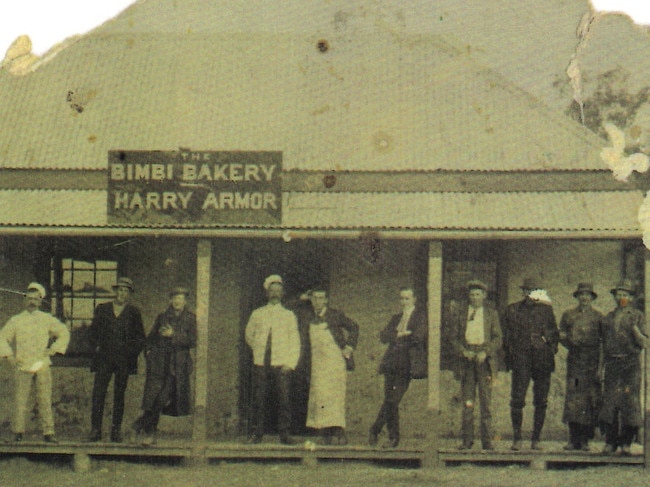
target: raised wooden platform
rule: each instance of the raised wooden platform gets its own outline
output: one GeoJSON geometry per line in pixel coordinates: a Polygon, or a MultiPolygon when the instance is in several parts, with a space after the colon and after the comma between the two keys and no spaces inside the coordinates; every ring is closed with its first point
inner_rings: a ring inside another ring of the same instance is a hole
{"type": "Polygon", "coordinates": [[[519,451],[510,451],[510,442],[497,442],[495,450],[485,451],[478,448],[471,450],[459,450],[455,447],[447,446],[439,450],[438,457],[440,463],[448,466],[462,464],[476,464],[500,466],[511,464],[527,465],[535,469],[545,469],[552,466],[591,465],[633,465],[644,466],[643,448],[639,445],[633,445],[631,456],[623,456],[618,453],[614,455],[602,455],[603,444],[599,442],[592,445],[590,452],[576,451],[563,451],[563,444],[558,442],[542,442],[543,450],[533,450],[525,448],[519,451]]]}
{"type": "Polygon", "coordinates": [[[90,466],[90,457],[143,457],[177,458],[200,462],[205,462],[213,460],[298,460],[307,465],[315,465],[320,460],[356,460],[386,462],[410,462],[418,466],[422,464],[425,454],[423,449],[385,449],[360,446],[323,446],[310,443],[291,445],[282,445],[278,443],[266,443],[251,445],[235,442],[208,442],[200,443],[183,440],[168,440],[158,441],[154,446],[146,446],[136,443],[119,443],[101,442],[93,443],[63,440],[54,445],[39,441],[23,441],[18,443],[10,442],[0,443],[0,455],[68,455],[72,457],[75,470],[87,470],[90,466]]]}
{"type": "Polygon", "coordinates": [[[162,458],[186,460],[190,463],[204,463],[216,460],[256,460],[299,461],[306,465],[317,465],[319,461],[342,460],[404,463],[415,467],[429,465],[451,466],[463,464],[474,464],[500,466],[512,464],[527,465],[535,469],[545,469],[550,467],[586,465],[629,465],[644,466],[643,448],[639,445],[633,445],[632,456],[613,455],[609,456],[601,455],[602,443],[594,443],[591,452],[573,451],[564,451],[560,442],[544,442],[542,451],[526,449],[515,451],[509,450],[510,442],[496,442],[496,450],[484,451],[477,448],[468,451],[456,449],[457,441],[441,441],[437,454],[428,451],[421,445],[413,444],[395,449],[375,448],[361,445],[329,446],[317,445],[309,441],[290,446],[273,442],[251,445],[233,441],[218,442],[212,441],[199,443],[186,440],[175,439],[171,440],[159,440],[155,446],[145,446],[134,442],[116,443],[104,442],[94,443],[66,440],[54,445],[38,441],[8,442],[0,443],[0,456],[17,455],[59,455],[70,456],[76,470],[89,470],[91,458],[103,457],[162,458]]]}

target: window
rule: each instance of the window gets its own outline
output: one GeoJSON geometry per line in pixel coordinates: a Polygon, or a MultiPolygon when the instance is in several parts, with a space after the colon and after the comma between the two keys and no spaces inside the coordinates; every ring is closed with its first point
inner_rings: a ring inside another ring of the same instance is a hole
{"type": "Polygon", "coordinates": [[[51,262],[51,287],[53,295],[52,304],[52,313],[68,326],[71,332],[71,338],[66,357],[88,357],[92,352],[89,346],[87,335],[93,316],[95,306],[100,303],[109,300],[113,297],[112,286],[116,281],[118,272],[118,265],[116,261],[102,260],[96,260],[92,261],[73,258],[60,258],[54,257],[51,262]]]}

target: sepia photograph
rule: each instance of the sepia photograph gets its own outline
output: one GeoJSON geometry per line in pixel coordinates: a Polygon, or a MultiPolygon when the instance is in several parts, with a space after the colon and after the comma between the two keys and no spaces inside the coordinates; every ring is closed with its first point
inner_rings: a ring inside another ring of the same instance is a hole
{"type": "Polygon", "coordinates": [[[650,290],[650,63],[650,8],[596,0],[473,0],[353,1],[129,0],[92,3],[33,0],[20,7],[0,6],[0,219],[0,485],[281,486],[328,485],[597,485],[645,483],[650,467],[649,325],[645,297],[650,290]]]}

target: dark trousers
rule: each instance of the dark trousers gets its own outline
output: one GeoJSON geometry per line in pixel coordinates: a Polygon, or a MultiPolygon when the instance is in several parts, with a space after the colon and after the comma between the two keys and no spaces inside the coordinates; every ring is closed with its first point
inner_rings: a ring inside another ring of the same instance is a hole
{"type": "Polygon", "coordinates": [[[100,363],[95,373],[92,397],[91,428],[95,431],[101,432],[107,390],[112,376],[114,375],[114,393],[113,408],[112,429],[118,432],[122,424],[124,409],[125,391],[128,383],[129,373],[128,367],[123,365],[100,363]]]}
{"type": "Polygon", "coordinates": [[[568,422],[569,430],[569,441],[574,447],[579,448],[583,446],[588,445],[590,439],[593,438],[594,427],[591,425],[586,425],[575,422],[568,422]]]}
{"type": "Polygon", "coordinates": [[[375,421],[370,430],[373,434],[379,434],[386,424],[390,439],[399,441],[400,436],[399,427],[399,404],[408,388],[410,383],[411,378],[393,374],[386,374],[384,377],[384,400],[375,421]]]}
{"type": "Polygon", "coordinates": [[[531,379],[533,380],[533,404],[535,409],[534,413],[533,424],[532,441],[539,441],[544,423],[547,406],[547,401],[550,385],[551,370],[545,368],[543,369],[534,367],[529,363],[524,362],[515,365],[512,369],[511,401],[510,404],[514,441],[521,440],[521,430],[523,418],[523,409],[525,405],[525,398],[531,379]]]}
{"type": "Polygon", "coordinates": [[[263,366],[254,365],[252,372],[252,396],[253,401],[252,408],[252,429],[251,434],[256,437],[262,437],[264,433],[265,416],[266,408],[266,396],[271,387],[275,387],[277,391],[278,402],[273,409],[278,411],[278,431],[281,436],[288,436],[290,431],[291,419],[290,389],[292,376],[291,372],[282,372],[281,367],[263,366]]]}
{"type": "Polygon", "coordinates": [[[476,389],[478,388],[481,418],[480,427],[481,440],[484,446],[490,444],[492,439],[491,426],[491,413],[490,409],[492,381],[490,364],[487,360],[480,364],[477,362],[463,359],[461,366],[461,396],[463,405],[462,416],[462,440],[463,444],[468,445],[472,444],[474,437],[474,416],[476,389]]]}
{"type": "Polygon", "coordinates": [[[619,411],[615,411],[614,419],[614,423],[604,423],[605,435],[605,440],[606,444],[613,445],[614,447],[625,446],[630,446],[638,432],[639,427],[622,424],[620,417],[619,411]]]}

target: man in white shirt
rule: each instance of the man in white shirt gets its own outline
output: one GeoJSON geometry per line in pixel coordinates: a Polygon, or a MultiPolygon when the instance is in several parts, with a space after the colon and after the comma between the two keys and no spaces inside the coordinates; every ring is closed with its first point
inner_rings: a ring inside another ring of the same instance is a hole
{"type": "Polygon", "coordinates": [[[281,444],[295,444],[294,440],[290,437],[291,409],[289,397],[292,372],[296,367],[300,356],[300,341],[296,315],[282,305],[281,301],[284,294],[284,285],[280,275],[270,275],[263,283],[269,303],[253,311],[245,330],[245,338],[253,353],[252,389],[252,428],[250,440],[253,443],[261,443],[264,431],[265,409],[266,394],[270,387],[276,387],[278,398],[278,428],[281,444]]]}
{"type": "Polygon", "coordinates": [[[481,418],[481,441],[483,450],[492,450],[491,413],[490,409],[492,382],[498,368],[496,362],[497,353],[502,344],[502,335],[497,310],[485,304],[489,287],[480,280],[470,280],[467,284],[468,302],[459,308],[459,313],[454,317],[453,326],[452,344],[458,356],[458,371],[461,383],[461,396],[463,404],[462,419],[462,443],[459,448],[463,450],[471,449],[474,437],[474,415],[476,392],[478,387],[481,418]]]}
{"type": "Polygon", "coordinates": [[[50,314],[40,311],[41,304],[46,295],[46,291],[42,285],[34,282],[29,284],[25,296],[25,310],[9,319],[6,325],[0,331],[0,356],[8,359],[16,366],[15,379],[15,405],[13,426],[14,442],[22,441],[26,426],[27,405],[33,380],[35,377],[38,409],[45,442],[57,443],[54,434],[54,423],[51,402],[52,389],[51,364],[50,356],[59,353],[64,354],[68,346],[70,335],[66,326],[50,314]],[[56,339],[48,348],[48,343],[51,337],[56,339]],[[15,356],[11,347],[11,343],[15,344],[15,356]]]}

